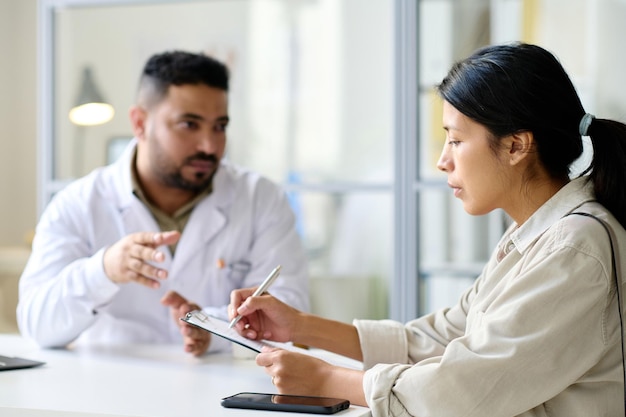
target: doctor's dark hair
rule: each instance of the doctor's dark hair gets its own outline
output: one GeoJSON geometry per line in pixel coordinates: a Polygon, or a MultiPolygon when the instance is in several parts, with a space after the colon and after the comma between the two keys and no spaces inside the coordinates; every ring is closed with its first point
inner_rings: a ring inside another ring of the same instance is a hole
{"type": "Polygon", "coordinates": [[[189,84],[202,84],[225,91],[229,90],[229,71],[223,63],[207,55],[175,50],[153,55],[149,58],[144,67],[140,78],[138,95],[143,104],[147,105],[159,103],[167,94],[169,87],[173,85],[178,86],[189,84]]]}
{"type": "MultiPolygon", "coordinates": [[[[476,51],[469,57],[454,64],[437,89],[441,97],[464,115],[486,127],[491,134],[491,147],[496,150],[500,139],[517,132],[528,131],[533,133],[539,160],[553,178],[567,179],[570,175],[571,164],[582,154],[583,146],[579,125],[586,112],[569,77],[555,56],[539,46],[521,43],[487,46],[476,51]]],[[[593,159],[583,173],[593,182],[596,199],[602,204],[626,227],[626,137],[626,124],[611,120],[594,118],[587,131],[593,146],[593,159]]]]}

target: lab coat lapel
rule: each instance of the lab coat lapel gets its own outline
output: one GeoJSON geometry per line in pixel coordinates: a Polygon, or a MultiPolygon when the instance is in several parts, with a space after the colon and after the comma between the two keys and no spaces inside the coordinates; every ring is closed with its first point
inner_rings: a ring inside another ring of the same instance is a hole
{"type": "Polygon", "coordinates": [[[132,186],[131,173],[130,174],[131,161],[134,155],[136,146],[136,141],[134,138],[116,163],[115,175],[112,180],[113,184],[111,188],[113,191],[113,197],[117,203],[116,205],[122,220],[124,230],[122,231],[124,236],[128,234],[143,231],[159,231],[158,225],[147,207],[134,195],[132,186]]]}
{"type": "MultiPolygon", "coordinates": [[[[123,228],[121,235],[124,236],[134,233],[141,232],[159,232],[160,229],[150,210],[131,192],[128,197],[124,199],[123,203],[118,206],[123,228]]],[[[164,246],[159,249],[164,252],[166,256],[165,261],[160,265],[167,269],[172,261],[172,256],[168,246],[164,246]]]]}
{"type": "Polygon", "coordinates": [[[174,269],[177,269],[188,263],[192,257],[196,255],[198,251],[204,251],[206,246],[226,225],[226,217],[217,207],[212,204],[211,197],[207,197],[198,204],[194,209],[177,245],[174,260],[174,269]]]}
{"type": "MultiPolygon", "coordinates": [[[[121,222],[116,226],[120,228],[118,232],[121,237],[134,233],[141,232],[157,232],[160,230],[156,221],[148,209],[133,193],[131,175],[130,173],[131,161],[134,155],[137,141],[133,139],[116,162],[110,179],[109,194],[109,198],[113,201],[121,222]]],[[[167,268],[171,263],[172,257],[168,247],[163,247],[162,249],[166,256],[166,260],[162,265],[167,268]]]]}

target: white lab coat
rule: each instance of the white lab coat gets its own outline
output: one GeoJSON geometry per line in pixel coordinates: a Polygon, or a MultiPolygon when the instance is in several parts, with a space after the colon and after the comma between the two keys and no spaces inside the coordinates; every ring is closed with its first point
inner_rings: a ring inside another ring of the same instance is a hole
{"type": "MultiPolygon", "coordinates": [[[[151,289],[136,283],[116,284],[109,280],[103,269],[103,254],[106,248],[128,234],[144,231],[158,231],[159,227],[150,212],[132,192],[130,168],[135,145],[134,141],[115,164],[98,169],[69,185],[55,196],[44,212],[37,227],[30,258],[20,280],[17,318],[21,333],[44,347],[62,347],[72,342],[107,343],[159,343],[180,342],[182,338],[168,308],[160,304],[161,297],[169,290],[175,290],[210,313],[225,316],[230,294],[233,289],[258,285],[277,264],[282,265],[281,274],[270,289],[271,293],[291,305],[305,311],[309,309],[308,282],[306,259],[300,239],[295,230],[295,217],[281,188],[259,175],[223,161],[214,177],[213,192],[195,207],[178,243],[174,259],[167,247],[161,247],[167,257],[159,266],[169,270],[169,276],[159,289],[151,289]]],[[[221,350],[229,344],[213,336],[209,351],[221,350]]]]}

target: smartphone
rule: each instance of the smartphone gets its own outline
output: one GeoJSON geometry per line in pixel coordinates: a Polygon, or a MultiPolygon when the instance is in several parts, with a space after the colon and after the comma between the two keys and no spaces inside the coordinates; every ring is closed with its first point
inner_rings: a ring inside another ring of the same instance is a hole
{"type": "Polygon", "coordinates": [[[236,408],[279,411],[320,414],[333,414],[350,407],[350,401],[342,399],[325,397],[303,396],[264,393],[242,392],[222,399],[221,406],[229,408],[236,408]]]}

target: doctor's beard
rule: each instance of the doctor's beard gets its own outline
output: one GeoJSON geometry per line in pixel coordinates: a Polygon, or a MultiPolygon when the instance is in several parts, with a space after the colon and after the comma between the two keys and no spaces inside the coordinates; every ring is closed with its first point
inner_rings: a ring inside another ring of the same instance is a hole
{"type": "Polygon", "coordinates": [[[171,167],[171,165],[162,160],[157,161],[158,173],[161,180],[166,186],[196,193],[202,191],[208,187],[211,183],[214,175],[217,170],[219,164],[219,160],[214,154],[198,153],[185,159],[180,167],[171,167]],[[195,174],[195,180],[189,180],[183,177],[182,172],[183,168],[190,165],[194,161],[204,161],[212,163],[213,169],[208,174],[199,172],[195,174]],[[167,164],[170,166],[168,170],[167,164]]]}

